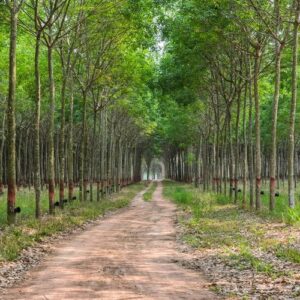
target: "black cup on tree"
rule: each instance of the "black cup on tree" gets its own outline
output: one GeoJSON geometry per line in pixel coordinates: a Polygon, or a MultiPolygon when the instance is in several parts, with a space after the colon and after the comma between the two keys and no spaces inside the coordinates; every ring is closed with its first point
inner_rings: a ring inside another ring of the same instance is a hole
{"type": "Polygon", "coordinates": [[[21,208],[20,207],[16,207],[15,209],[14,207],[14,213],[20,213],[21,212],[21,208]]]}

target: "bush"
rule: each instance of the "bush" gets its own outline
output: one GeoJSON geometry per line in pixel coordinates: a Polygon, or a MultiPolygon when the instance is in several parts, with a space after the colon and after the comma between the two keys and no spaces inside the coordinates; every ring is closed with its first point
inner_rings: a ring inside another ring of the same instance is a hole
{"type": "Polygon", "coordinates": [[[300,223],[300,206],[297,206],[297,207],[293,209],[291,208],[287,208],[286,212],[282,213],[282,217],[284,222],[291,225],[293,224],[300,223]]]}
{"type": "Polygon", "coordinates": [[[227,204],[231,203],[230,198],[228,196],[220,194],[216,194],[218,195],[215,195],[216,199],[216,203],[220,205],[227,205],[227,204]]]}
{"type": "Polygon", "coordinates": [[[193,198],[193,194],[185,189],[181,187],[177,187],[173,195],[175,201],[179,204],[183,205],[187,205],[192,202],[193,198]]]}

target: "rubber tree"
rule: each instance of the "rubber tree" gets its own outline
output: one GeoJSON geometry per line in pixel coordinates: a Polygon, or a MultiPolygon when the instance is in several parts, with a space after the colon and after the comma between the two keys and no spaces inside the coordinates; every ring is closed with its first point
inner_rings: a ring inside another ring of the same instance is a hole
{"type": "Polygon", "coordinates": [[[16,59],[17,41],[18,15],[19,12],[24,0],[10,0],[5,2],[6,3],[10,13],[10,37],[9,60],[9,81],[7,103],[7,145],[8,149],[7,166],[7,181],[8,185],[7,200],[7,219],[10,224],[15,222],[15,214],[16,192],[16,125],[15,116],[16,94],[17,76],[16,72],[17,63],[16,59]]]}
{"type": "Polygon", "coordinates": [[[288,142],[288,202],[290,207],[293,208],[295,207],[295,195],[294,172],[295,138],[295,123],[296,111],[297,95],[298,65],[298,60],[299,38],[298,33],[300,21],[300,0],[294,0],[293,6],[294,10],[294,22],[293,26],[292,53],[292,95],[290,107],[289,131],[288,142]]]}
{"type": "MultiPolygon", "coordinates": [[[[54,162],[55,164],[54,151],[54,125],[55,103],[56,92],[55,89],[55,82],[53,66],[53,52],[54,48],[64,32],[64,27],[70,3],[70,0],[54,0],[49,2],[49,5],[44,5],[43,10],[48,17],[49,21],[43,33],[43,39],[47,48],[48,75],[49,85],[49,110],[48,145],[49,152],[48,155],[48,180],[49,202],[49,213],[54,214],[54,203],[55,181],[55,169],[54,162]]],[[[62,110],[62,126],[64,130],[65,111],[64,110],[65,89],[62,89],[62,96],[63,101],[62,110]]],[[[64,190],[60,189],[60,207],[63,208],[64,190]]],[[[64,184],[64,172],[60,169],[61,180],[64,184]]],[[[61,157],[60,165],[64,167],[64,156],[61,157]]],[[[62,84],[65,86],[66,82],[62,84]]]]}

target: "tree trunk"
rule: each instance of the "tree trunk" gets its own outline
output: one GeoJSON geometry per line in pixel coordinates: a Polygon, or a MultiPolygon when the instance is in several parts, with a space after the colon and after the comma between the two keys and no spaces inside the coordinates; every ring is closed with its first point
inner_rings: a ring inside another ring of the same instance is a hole
{"type": "Polygon", "coordinates": [[[241,96],[239,93],[237,101],[237,113],[236,120],[235,137],[236,141],[235,148],[235,161],[234,168],[235,166],[234,173],[234,184],[235,188],[234,199],[234,203],[237,204],[238,196],[238,171],[239,163],[238,165],[239,157],[239,131],[240,113],[240,108],[241,96]]]}
{"type": "Polygon", "coordinates": [[[85,163],[86,157],[85,159],[86,134],[87,136],[86,130],[86,126],[87,102],[87,98],[86,91],[84,91],[83,94],[83,104],[82,123],[82,132],[80,148],[80,166],[79,170],[80,186],[80,200],[86,200],[86,182],[84,182],[85,178],[85,163]]]}
{"type": "Polygon", "coordinates": [[[64,192],[65,172],[65,94],[66,90],[67,80],[66,74],[63,74],[63,80],[61,90],[61,124],[59,140],[59,164],[60,162],[59,169],[59,177],[60,181],[59,186],[59,198],[60,208],[63,208],[64,202],[64,192]]]}
{"type": "Polygon", "coordinates": [[[93,119],[93,130],[92,139],[92,143],[91,147],[92,147],[91,151],[91,155],[90,174],[90,201],[93,201],[93,192],[94,174],[95,156],[95,151],[96,145],[95,140],[96,142],[96,135],[97,117],[97,112],[95,109],[93,119]]]}
{"type": "Polygon", "coordinates": [[[7,197],[7,218],[9,224],[15,223],[15,215],[14,208],[15,210],[16,192],[16,136],[15,113],[16,87],[16,53],[17,31],[18,16],[17,7],[17,0],[14,0],[10,9],[10,39],[9,62],[9,89],[7,103],[7,148],[8,146],[7,175],[8,190],[7,197]]]}
{"type": "MultiPolygon", "coordinates": [[[[275,40],[275,76],[274,95],[272,117],[272,131],[271,142],[270,165],[270,192],[269,207],[270,211],[273,211],[275,207],[275,191],[276,185],[277,151],[277,124],[278,106],[280,94],[281,69],[281,56],[283,45],[279,41],[275,40]]],[[[279,0],[274,0],[274,10],[276,17],[276,25],[275,29],[277,35],[279,31],[280,14],[279,9],[279,0]]]]}
{"type": "Polygon", "coordinates": [[[5,133],[6,119],[6,115],[5,113],[3,114],[2,127],[1,139],[0,152],[0,196],[4,195],[3,194],[3,155],[4,151],[5,137],[5,133]]]}
{"type": "Polygon", "coordinates": [[[74,157],[73,150],[73,108],[74,110],[73,103],[74,101],[73,96],[73,92],[72,83],[71,81],[70,88],[71,86],[70,105],[69,125],[69,130],[68,149],[68,197],[70,202],[73,198],[74,180],[73,158],[74,157]]]}
{"type": "Polygon", "coordinates": [[[277,151],[277,124],[278,106],[280,94],[281,60],[281,45],[276,41],[276,50],[275,73],[275,87],[273,104],[272,119],[272,138],[271,147],[270,170],[270,194],[269,207],[272,212],[275,207],[275,200],[276,178],[276,163],[277,159],[276,155],[277,151]]]}
{"type": "Polygon", "coordinates": [[[52,54],[53,50],[52,47],[48,47],[48,73],[50,97],[49,100],[49,124],[47,136],[48,136],[48,181],[49,203],[49,213],[54,215],[54,208],[55,186],[55,172],[54,165],[55,161],[54,152],[54,124],[55,102],[55,90],[53,70],[53,61],[52,54]]]}
{"type": "Polygon", "coordinates": [[[249,139],[248,146],[248,153],[249,161],[248,165],[249,175],[249,188],[250,208],[253,209],[254,207],[254,164],[253,145],[252,141],[253,127],[253,123],[252,116],[253,108],[252,87],[252,81],[251,79],[252,75],[250,61],[249,59],[249,66],[248,68],[249,72],[248,77],[249,75],[249,112],[248,119],[249,117],[248,135],[249,139]]]}
{"type": "Polygon", "coordinates": [[[255,155],[255,160],[256,182],[256,210],[260,210],[261,208],[261,152],[261,139],[260,134],[261,136],[260,123],[260,112],[259,89],[259,69],[261,54],[261,50],[259,46],[257,46],[255,54],[254,80],[254,89],[255,111],[255,136],[256,140],[255,155]]]}
{"type": "Polygon", "coordinates": [[[38,33],[36,37],[35,54],[35,112],[34,135],[34,147],[33,145],[34,151],[34,179],[35,197],[35,201],[36,207],[35,212],[36,218],[40,218],[40,202],[41,188],[40,165],[40,117],[41,95],[40,70],[39,62],[40,60],[40,33],[38,33]]]}
{"type": "Polygon", "coordinates": [[[289,205],[291,208],[295,208],[295,197],[294,192],[295,194],[294,181],[294,164],[295,132],[295,117],[296,113],[297,91],[297,83],[298,51],[298,32],[300,20],[300,0],[295,0],[295,16],[293,32],[293,52],[292,75],[292,95],[290,111],[289,135],[288,148],[288,195],[289,205]]]}

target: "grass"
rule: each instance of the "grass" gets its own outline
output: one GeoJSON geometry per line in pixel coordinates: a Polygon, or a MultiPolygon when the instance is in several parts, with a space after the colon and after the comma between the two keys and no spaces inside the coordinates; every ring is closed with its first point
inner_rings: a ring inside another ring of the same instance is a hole
{"type": "Polygon", "coordinates": [[[275,207],[274,211],[270,212],[269,209],[269,193],[265,193],[265,195],[261,195],[262,205],[262,210],[260,214],[264,217],[267,217],[272,218],[276,220],[279,220],[289,225],[300,224],[300,204],[298,198],[296,201],[296,207],[292,209],[288,207],[288,198],[286,194],[284,193],[280,193],[280,196],[275,198],[275,207]]]}
{"type": "MultiPolygon", "coordinates": [[[[272,219],[278,221],[283,222],[289,225],[300,225],[300,197],[296,198],[296,207],[292,209],[288,207],[288,196],[286,190],[287,186],[281,184],[280,188],[276,190],[279,192],[279,197],[275,197],[275,208],[271,213],[269,210],[269,186],[267,182],[262,185],[262,191],[264,191],[264,195],[261,195],[262,208],[259,214],[264,218],[272,219]]],[[[216,200],[218,204],[228,204],[232,203],[228,195],[221,195],[211,194],[216,198],[214,201],[216,200]]],[[[238,193],[238,199],[237,204],[241,209],[242,205],[242,193],[238,193]]],[[[296,190],[296,194],[300,195],[300,185],[298,185],[296,190]]],[[[248,203],[247,210],[251,211],[248,203]]],[[[249,199],[249,195],[247,192],[247,199],[249,199]]],[[[237,188],[242,189],[242,185],[237,188]]]]}
{"type": "MultiPolygon", "coordinates": [[[[0,261],[11,261],[17,259],[21,251],[26,248],[35,244],[43,239],[43,237],[54,235],[54,234],[75,228],[83,224],[89,220],[94,220],[107,212],[119,209],[128,205],[137,192],[141,191],[145,187],[141,184],[135,184],[123,189],[119,194],[115,194],[110,198],[92,202],[89,201],[81,202],[77,200],[65,206],[64,210],[57,209],[55,216],[50,216],[46,214],[39,220],[34,219],[34,208],[33,199],[31,199],[31,203],[29,203],[29,199],[22,199],[19,196],[19,202],[22,207],[25,207],[14,226],[5,226],[2,222],[2,229],[0,232],[0,261]]],[[[46,204],[43,196],[43,212],[46,213],[46,204]]]]}
{"type": "Polygon", "coordinates": [[[229,259],[231,264],[234,264],[236,268],[240,270],[244,270],[251,269],[258,273],[262,273],[274,279],[283,276],[289,276],[289,274],[290,273],[277,270],[272,264],[264,261],[254,256],[249,249],[245,248],[241,249],[240,253],[236,254],[232,254],[227,258],[229,259]]]}
{"type": "MultiPolygon", "coordinates": [[[[255,250],[260,249],[266,253],[270,253],[276,258],[289,261],[296,263],[300,263],[300,251],[294,247],[290,235],[291,227],[278,223],[279,218],[281,221],[288,220],[290,224],[295,222],[290,222],[291,214],[288,209],[282,211],[280,218],[278,210],[284,206],[277,197],[277,207],[274,215],[270,218],[266,218],[265,213],[257,214],[248,210],[242,210],[239,206],[241,199],[237,205],[233,205],[228,196],[205,192],[200,192],[191,185],[166,181],[164,183],[164,196],[172,200],[185,212],[178,218],[185,229],[182,239],[193,247],[201,249],[212,249],[228,260],[232,262],[235,267],[244,267],[252,270],[258,273],[263,273],[273,278],[284,275],[284,274],[269,262],[257,256],[255,250]],[[280,227],[272,229],[272,223],[275,223],[280,227]]],[[[269,197],[265,195],[262,197],[264,204],[269,197]]]]}
{"type": "Polygon", "coordinates": [[[278,244],[275,250],[276,256],[279,258],[296,263],[300,264],[300,254],[299,250],[295,249],[290,246],[285,246],[278,244]]]}
{"type": "Polygon", "coordinates": [[[157,187],[157,182],[152,182],[151,186],[149,188],[143,195],[144,202],[145,201],[151,201],[153,196],[153,194],[157,187]]]}
{"type": "MultiPolygon", "coordinates": [[[[262,209],[260,213],[264,218],[268,218],[281,221],[287,224],[293,225],[296,224],[300,224],[300,196],[296,197],[296,207],[293,209],[289,208],[288,204],[287,183],[280,182],[280,186],[275,190],[279,192],[279,196],[275,198],[275,206],[274,211],[270,212],[269,209],[269,183],[265,181],[260,190],[264,191],[264,195],[261,195],[262,209]]],[[[238,205],[242,207],[242,198],[241,193],[238,196],[238,205]]],[[[296,189],[296,195],[300,195],[300,186],[298,185],[296,189]]],[[[247,197],[249,200],[249,195],[247,192],[247,197]]],[[[237,187],[242,189],[242,186],[237,187]]],[[[249,205],[247,209],[250,209],[249,205]]]]}

